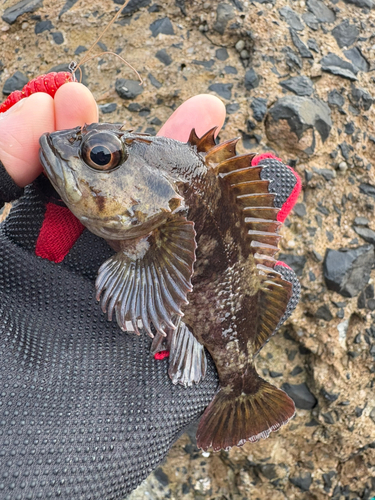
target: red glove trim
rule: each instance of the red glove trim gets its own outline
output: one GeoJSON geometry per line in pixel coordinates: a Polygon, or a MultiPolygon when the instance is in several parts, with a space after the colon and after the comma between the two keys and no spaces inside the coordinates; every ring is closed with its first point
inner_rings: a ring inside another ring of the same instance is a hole
{"type": "Polygon", "coordinates": [[[61,263],[68,253],[85,228],[77,218],[71,213],[69,209],[49,202],[47,205],[43,223],[36,243],[35,254],[40,257],[47,259],[56,263],[61,263]]]}
{"type": "Polygon", "coordinates": [[[289,267],[291,266],[288,266],[285,262],[281,261],[277,261],[274,267],[279,266],[284,267],[290,270],[291,270],[293,269],[289,267]]]}
{"type": "MultiPolygon", "coordinates": [[[[301,190],[302,184],[301,180],[299,176],[290,166],[286,165],[288,169],[290,169],[296,179],[296,183],[290,195],[286,201],[282,206],[277,216],[277,220],[280,222],[284,222],[290,212],[295,204],[297,200],[301,190]]],[[[258,165],[259,162],[264,159],[274,159],[282,162],[282,160],[271,153],[263,153],[253,158],[251,165],[254,166],[258,165]]]]}
{"type": "Polygon", "coordinates": [[[165,350],[154,354],[154,359],[158,360],[162,360],[169,357],[170,353],[170,351],[165,350]]]}
{"type": "Polygon", "coordinates": [[[297,173],[289,166],[287,166],[292,172],[296,178],[296,183],[290,195],[286,201],[282,206],[277,216],[277,220],[280,222],[284,222],[290,212],[295,204],[301,191],[302,185],[301,179],[297,173]]]}

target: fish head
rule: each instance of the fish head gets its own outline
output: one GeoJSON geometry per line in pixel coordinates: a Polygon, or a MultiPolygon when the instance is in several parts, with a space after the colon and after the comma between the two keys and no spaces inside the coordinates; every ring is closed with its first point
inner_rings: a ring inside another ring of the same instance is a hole
{"type": "Polygon", "coordinates": [[[147,136],[123,131],[120,124],[93,124],[86,126],[44,134],[40,139],[40,158],[46,174],[66,205],[83,224],[93,233],[108,240],[118,240],[138,238],[148,234],[171,214],[184,209],[184,199],[179,193],[177,179],[164,169],[159,154],[158,161],[153,161],[152,148],[154,138],[147,136]]]}

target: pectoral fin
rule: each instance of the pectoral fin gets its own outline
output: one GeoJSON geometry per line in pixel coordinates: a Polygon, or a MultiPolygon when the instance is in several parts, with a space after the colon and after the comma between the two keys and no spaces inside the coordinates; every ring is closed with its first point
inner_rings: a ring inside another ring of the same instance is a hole
{"type": "Polygon", "coordinates": [[[139,334],[140,323],[144,327],[148,334],[153,337],[150,325],[153,324],[156,331],[165,337],[167,327],[175,329],[174,316],[183,316],[181,308],[187,302],[187,295],[192,289],[191,281],[196,247],[194,224],[181,216],[169,219],[161,226],[144,239],[130,245],[124,244],[124,249],[106,261],[99,270],[96,282],[97,300],[101,301],[102,310],[107,313],[110,321],[114,313],[120,327],[126,331],[126,322],[131,322],[135,332],[139,334]]]}

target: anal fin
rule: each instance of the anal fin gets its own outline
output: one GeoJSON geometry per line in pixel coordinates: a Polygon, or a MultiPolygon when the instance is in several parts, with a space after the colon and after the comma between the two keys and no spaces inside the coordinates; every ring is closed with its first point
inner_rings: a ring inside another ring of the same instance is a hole
{"type": "Polygon", "coordinates": [[[199,383],[205,376],[207,368],[207,361],[203,345],[199,343],[185,323],[181,320],[176,330],[172,332],[172,337],[170,349],[169,365],[169,369],[168,373],[173,383],[185,386],[191,386],[195,383],[199,383]]]}
{"type": "Polygon", "coordinates": [[[205,451],[211,448],[215,451],[227,450],[234,446],[241,446],[247,442],[254,442],[268,437],[271,432],[276,431],[293,417],[295,412],[294,403],[287,394],[259,377],[252,366],[249,371],[243,376],[244,380],[242,385],[238,379],[234,381],[235,387],[227,386],[222,387],[206,409],[200,421],[197,433],[197,446],[205,451]]]}

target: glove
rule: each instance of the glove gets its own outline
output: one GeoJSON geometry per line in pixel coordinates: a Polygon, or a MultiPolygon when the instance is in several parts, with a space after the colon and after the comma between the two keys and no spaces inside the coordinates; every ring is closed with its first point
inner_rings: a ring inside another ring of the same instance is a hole
{"type": "MultiPolygon", "coordinates": [[[[190,423],[198,419],[217,391],[218,379],[215,367],[209,355],[206,378],[200,384],[187,389],[173,385],[168,377],[168,358],[156,360],[150,353],[151,340],[145,335],[138,336],[121,332],[116,323],[108,322],[95,301],[94,282],[98,268],[112,253],[106,242],[81,227],[67,209],[44,177],[40,176],[24,189],[24,193],[0,228],[0,499],[62,498],[67,499],[121,499],[139,485],[163,459],[173,443],[190,423]]],[[[259,158],[275,195],[275,206],[285,207],[285,217],[298,193],[298,178],[274,158],[259,158]],[[281,182],[274,180],[281,171],[284,175],[281,182]]],[[[3,202],[21,194],[10,175],[0,142],[0,157],[8,169],[0,165],[0,195],[3,202]]],[[[299,286],[294,274],[284,263],[278,263],[277,270],[293,284],[293,295],[278,328],[294,308],[299,292],[299,286]]],[[[177,122],[168,122],[161,131],[166,136],[171,129],[176,130],[177,122]]],[[[185,116],[185,124],[191,127],[185,113],[177,110],[175,120],[185,116]]],[[[209,123],[202,123],[203,131],[211,127],[209,123]]],[[[216,115],[214,124],[220,123],[216,115]]]]}

